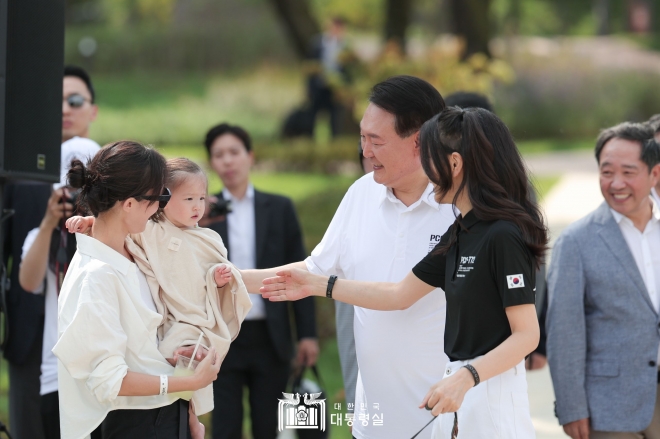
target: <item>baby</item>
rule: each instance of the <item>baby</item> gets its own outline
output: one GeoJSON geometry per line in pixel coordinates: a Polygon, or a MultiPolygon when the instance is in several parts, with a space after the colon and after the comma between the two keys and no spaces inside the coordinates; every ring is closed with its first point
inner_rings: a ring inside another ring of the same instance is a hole
{"type": "MultiPolygon", "coordinates": [[[[129,236],[126,241],[127,248],[146,277],[158,311],[164,317],[158,333],[160,351],[167,359],[177,347],[195,344],[202,332],[202,345],[209,348],[213,345],[222,359],[226,356],[231,342],[238,334],[242,321],[251,307],[251,302],[239,272],[227,259],[227,251],[220,236],[212,230],[198,227],[197,223],[204,214],[207,189],[207,180],[202,168],[184,157],[167,161],[167,185],[172,194],[169,201],[148,223],[144,232],[129,236]]],[[[213,407],[212,386],[194,393],[193,401],[197,415],[210,411],[213,407]]],[[[94,217],[78,217],[71,217],[66,224],[70,232],[84,233],[93,225],[94,217]]]]}

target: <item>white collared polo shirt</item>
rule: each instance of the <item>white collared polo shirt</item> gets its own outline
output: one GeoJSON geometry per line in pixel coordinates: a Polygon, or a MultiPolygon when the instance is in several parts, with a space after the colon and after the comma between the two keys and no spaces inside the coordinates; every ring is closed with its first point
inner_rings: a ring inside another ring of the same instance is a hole
{"type": "MultiPolygon", "coordinates": [[[[381,439],[411,437],[430,420],[429,412],[417,408],[430,387],[442,379],[447,358],[443,346],[446,301],[443,290],[437,288],[404,311],[376,311],[355,306],[354,331],[359,372],[356,392],[354,434],[357,439],[381,439]]],[[[433,199],[433,188],[430,182],[420,199],[408,207],[394,196],[391,189],[375,182],[372,174],[367,174],[352,185],[342,201],[322,240],[305,262],[310,272],[325,275],[335,274],[341,279],[368,281],[397,282],[403,279],[419,261],[433,249],[455,218],[450,205],[440,205],[433,199]]],[[[418,438],[430,438],[431,429],[427,429],[418,438]]]]}

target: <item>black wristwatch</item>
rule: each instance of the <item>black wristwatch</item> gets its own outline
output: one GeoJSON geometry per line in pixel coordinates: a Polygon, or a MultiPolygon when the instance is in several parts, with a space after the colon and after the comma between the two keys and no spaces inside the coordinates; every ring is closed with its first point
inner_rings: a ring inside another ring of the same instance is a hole
{"type": "Polygon", "coordinates": [[[337,276],[335,275],[331,275],[329,278],[329,279],[326,291],[326,297],[328,298],[332,298],[332,291],[335,283],[337,279],[337,276]]]}

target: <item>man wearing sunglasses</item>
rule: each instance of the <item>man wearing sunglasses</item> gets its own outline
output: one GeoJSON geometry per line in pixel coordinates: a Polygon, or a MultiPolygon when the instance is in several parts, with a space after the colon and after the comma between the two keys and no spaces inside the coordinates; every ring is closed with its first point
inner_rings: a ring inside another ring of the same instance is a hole
{"type": "Polygon", "coordinates": [[[97,118],[98,108],[95,104],[95,93],[89,76],[82,68],[75,66],[66,66],[64,72],[63,86],[62,127],[62,141],[64,142],[75,137],[80,137],[85,138],[89,137],[89,130],[91,123],[97,118]]]}
{"type": "MultiPolygon", "coordinates": [[[[51,184],[31,182],[13,183],[6,188],[5,207],[15,209],[15,215],[7,221],[5,229],[5,244],[11,249],[6,256],[12,256],[11,287],[7,293],[8,339],[3,353],[9,364],[9,412],[12,437],[16,439],[30,439],[59,438],[59,415],[57,395],[57,363],[51,349],[57,338],[57,296],[59,280],[63,275],[76,247],[75,240],[60,232],[60,221],[73,213],[72,193],[65,188],[66,182],[64,178],[54,188],[51,184]]],[[[90,126],[97,116],[94,89],[89,75],[80,67],[66,66],[63,72],[61,176],[65,176],[71,159],[75,157],[85,160],[100,148],[97,143],[87,138],[90,126]]]]}

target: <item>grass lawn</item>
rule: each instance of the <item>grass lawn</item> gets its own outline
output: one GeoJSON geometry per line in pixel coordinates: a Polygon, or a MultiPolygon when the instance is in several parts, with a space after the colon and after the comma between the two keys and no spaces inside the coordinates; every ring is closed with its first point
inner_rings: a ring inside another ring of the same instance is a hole
{"type": "MultiPolygon", "coordinates": [[[[204,134],[211,126],[223,121],[244,126],[258,143],[266,144],[277,141],[282,122],[289,111],[303,103],[305,99],[304,79],[299,69],[269,66],[264,66],[247,72],[219,75],[176,75],[161,73],[135,73],[118,76],[96,75],[94,80],[98,98],[99,116],[92,126],[90,136],[102,144],[122,138],[135,139],[161,147],[168,145],[195,145],[190,147],[167,147],[186,151],[191,158],[196,155],[203,159],[202,143],[204,134]]],[[[543,140],[517,142],[521,152],[528,153],[593,147],[593,140],[543,140]]]]}

